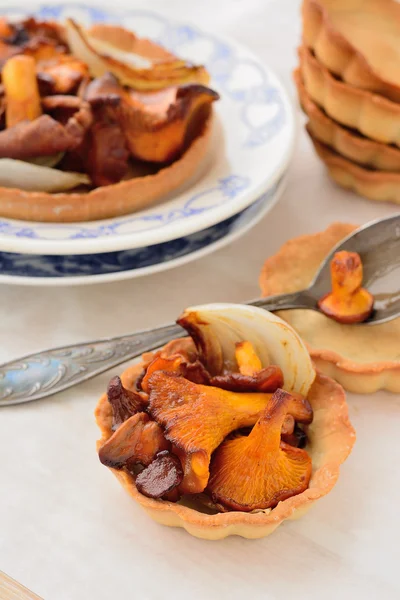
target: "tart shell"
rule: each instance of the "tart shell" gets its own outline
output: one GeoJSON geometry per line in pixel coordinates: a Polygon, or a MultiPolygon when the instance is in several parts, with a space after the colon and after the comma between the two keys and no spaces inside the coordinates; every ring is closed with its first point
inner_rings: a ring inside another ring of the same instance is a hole
{"type": "MultiPolygon", "coordinates": [[[[183,528],[193,536],[210,540],[221,539],[231,535],[237,535],[248,539],[265,537],[271,533],[286,519],[295,519],[302,516],[317,500],[328,493],[334,486],[339,474],[340,465],[344,462],[351,451],[355,441],[355,432],[349,421],[347,405],[343,388],[338,384],[324,375],[318,374],[308,397],[314,411],[314,419],[308,430],[309,444],[307,448],[313,460],[313,471],[309,488],[302,493],[279,503],[275,508],[253,513],[244,513],[236,511],[214,514],[206,514],[182,504],[148,498],[138,492],[133,478],[128,472],[110,469],[133,499],[138,502],[155,521],[164,525],[183,528]]],[[[96,407],[95,415],[102,437],[97,443],[97,449],[111,436],[112,408],[104,394],[96,407]]],[[[126,370],[121,377],[124,386],[133,389],[135,380],[143,370],[143,362],[126,370]]]]}
{"type": "MultiPolygon", "coordinates": [[[[381,46],[385,36],[372,42],[379,45],[380,50],[372,48],[370,31],[369,27],[362,28],[362,20],[367,14],[361,15],[362,7],[359,2],[353,11],[357,11],[358,24],[356,38],[352,29],[355,25],[348,20],[344,21],[346,13],[340,11],[340,6],[336,2],[336,7],[331,3],[321,0],[305,0],[302,7],[303,27],[303,43],[312,50],[320,63],[348,84],[376,93],[396,102],[400,102],[400,88],[396,83],[399,79],[400,72],[396,74],[386,73],[385,69],[387,61],[381,59],[387,51],[381,46]],[[338,10],[332,17],[329,4],[338,10]],[[348,35],[342,35],[341,30],[348,35]],[[385,81],[386,76],[390,81],[385,81]],[[357,48],[352,45],[356,44],[357,48]]],[[[365,3],[378,8],[380,16],[388,17],[393,25],[393,16],[388,13],[388,5],[392,5],[389,10],[397,13],[397,24],[400,20],[400,9],[395,2],[384,2],[378,0],[365,3]]],[[[351,10],[352,0],[346,0],[346,10],[351,10]]]]}
{"type": "MultiPolygon", "coordinates": [[[[316,366],[320,371],[336,380],[349,391],[357,393],[372,393],[381,389],[393,392],[400,392],[400,359],[399,350],[400,328],[400,318],[373,327],[360,325],[354,326],[340,324],[315,311],[301,310],[289,310],[276,313],[282,318],[291,324],[302,337],[316,366]]],[[[310,284],[321,262],[334,246],[356,229],[355,225],[340,223],[334,223],[323,232],[297,237],[285,243],[277,253],[266,260],[261,273],[259,283],[264,297],[276,294],[288,293],[304,289],[310,284]]]]}
{"type": "Polygon", "coordinates": [[[400,172],[396,173],[384,171],[372,170],[362,167],[343,157],[326,145],[317,140],[313,135],[311,127],[307,124],[306,128],[318,155],[325,164],[332,179],[341,186],[356,192],[360,195],[375,201],[386,201],[400,204],[400,172]]]}
{"type": "Polygon", "coordinates": [[[294,72],[294,78],[298,93],[301,106],[309,120],[307,126],[310,133],[315,139],[330,147],[338,153],[354,162],[384,171],[400,171],[400,149],[371,140],[342,126],[330,118],[312,99],[307,92],[302,81],[299,69],[294,72]]]}
{"type": "Polygon", "coordinates": [[[155,174],[134,178],[111,185],[97,188],[87,193],[60,193],[54,194],[42,192],[29,192],[17,189],[0,187],[0,216],[23,220],[49,222],[79,222],[110,218],[127,214],[146,208],[156,203],[164,196],[180,186],[194,175],[205,156],[209,147],[212,135],[213,115],[211,111],[202,130],[181,157],[170,165],[161,169],[155,174]]]}
{"type": "Polygon", "coordinates": [[[319,63],[310,50],[304,46],[299,48],[300,68],[305,88],[310,96],[330,117],[343,124],[359,131],[367,137],[383,143],[393,143],[400,147],[400,104],[362,89],[358,89],[333,77],[326,67],[319,63]]]}

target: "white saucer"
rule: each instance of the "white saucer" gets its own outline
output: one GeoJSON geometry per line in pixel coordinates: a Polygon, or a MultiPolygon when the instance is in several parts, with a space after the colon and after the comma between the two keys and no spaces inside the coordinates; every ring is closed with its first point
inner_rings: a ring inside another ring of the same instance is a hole
{"type": "Polygon", "coordinates": [[[287,167],[292,154],[295,131],[294,111],[286,92],[272,71],[249,51],[234,41],[206,33],[190,25],[182,25],[150,11],[109,9],[72,4],[40,5],[36,10],[30,5],[24,8],[14,5],[2,9],[2,13],[11,17],[35,13],[39,18],[64,20],[66,16],[72,16],[81,23],[88,24],[93,21],[118,22],[142,35],[156,40],[195,63],[206,64],[212,76],[212,85],[221,93],[221,99],[216,105],[217,121],[213,147],[208,159],[207,170],[193,182],[156,207],[123,217],[87,223],[60,224],[26,222],[0,218],[0,250],[9,252],[58,255],[99,253],[143,247],[170,241],[206,229],[244,210],[265,192],[271,191],[287,167]]]}
{"type": "Polygon", "coordinates": [[[99,254],[55,256],[41,255],[0,253],[0,283],[36,286],[67,286],[109,282],[148,275],[180,266],[209,254],[236,240],[259,222],[278,200],[286,184],[287,175],[284,175],[271,191],[240,213],[205,230],[168,242],[144,248],[99,254]]]}

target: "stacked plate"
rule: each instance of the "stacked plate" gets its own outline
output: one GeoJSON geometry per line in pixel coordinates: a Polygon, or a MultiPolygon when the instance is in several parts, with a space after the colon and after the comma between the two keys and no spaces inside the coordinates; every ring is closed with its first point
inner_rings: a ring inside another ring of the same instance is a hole
{"type": "Polygon", "coordinates": [[[299,50],[300,68],[294,73],[301,104],[309,120],[306,127],[318,154],[326,165],[332,178],[343,187],[351,189],[373,200],[400,202],[400,5],[394,0],[370,0],[361,3],[357,0],[303,0],[303,45],[299,50]]]}
{"type": "MultiPolygon", "coordinates": [[[[208,34],[194,27],[173,22],[163,16],[147,11],[111,11],[101,8],[63,4],[42,6],[36,10],[28,9],[39,18],[64,20],[68,15],[85,25],[95,22],[122,23],[142,36],[149,37],[194,62],[206,65],[212,77],[211,85],[220,92],[222,98],[218,105],[212,150],[195,178],[157,206],[134,214],[102,221],[70,224],[35,223],[0,219],[0,282],[41,285],[55,285],[89,283],[135,277],[174,267],[204,255],[237,238],[255,224],[275,203],[285,183],[285,173],[292,153],[295,127],[292,106],[275,75],[250,52],[232,41],[208,34]]],[[[29,11],[21,5],[3,10],[8,17],[24,17],[29,11]]]]}

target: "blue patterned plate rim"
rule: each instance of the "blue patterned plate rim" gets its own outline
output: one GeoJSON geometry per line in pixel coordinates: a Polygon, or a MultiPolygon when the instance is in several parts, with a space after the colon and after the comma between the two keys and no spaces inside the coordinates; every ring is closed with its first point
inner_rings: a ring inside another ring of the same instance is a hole
{"type": "Polygon", "coordinates": [[[138,277],[177,267],[204,256],[236,240],[250,229],[271,210],[285,187],[287,178],[285,173],[271,192],[265,194],[242,212],[200,232],[175,240],[144,248],[107,253],[83,255],[37,255],[0,252],[0,283],[54,286],[92,284],[138,277]]]}
{"type": "Polygon", "coordinates": [[[110,9],[99,6],[86,6],[81,3],[42,4],[27,8],[20,1],[0,8],[0,13],[14,16],[34,13],[43,19],[62,18],[71,14],[83,22],[121,22],[154,39],[180,54],[205,63],[212,74],[212,85],[221,92],[222,100],[216,110],[222,132],[217,144],[222,144],[221,138],[225,138],[225,151],[214,149],[212,168],[188,190],[179,191],[168,201],[150,209],[118,218],[86,223],[58,224],[26,222],[0,218],[0,249],[4,251],[35,254],[92,254],[149,246],[179,238],[207,228],[242,211],[266,191],[272,188],[286,169],[292,155],[296,128],[293,106],[286,92],[274,73],[249,50],[229,38],[204,32],[195,26],[179,23],[153,11],[136,9],[110,9]],[[204,56],[198,56],[199,42],[208,49],[204,56]],[[158,30],[150,35],[145,28],[150,26],[158,30]]]}

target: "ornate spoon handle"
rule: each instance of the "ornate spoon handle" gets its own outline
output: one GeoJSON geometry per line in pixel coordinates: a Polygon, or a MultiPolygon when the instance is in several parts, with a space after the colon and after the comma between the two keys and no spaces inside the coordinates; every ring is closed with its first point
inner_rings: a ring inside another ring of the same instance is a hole
{"type": "MultiPolygon", "coordinates": [[[[83,382],[128,360],[139,356],[144,352],[157,348],[172,339],[185,335],[181,327],[171,324],[156,329],[138,332],[130,335],[52,349],[32,354],[4,364],[0,366],[0,406],[12,405],[40,399],[51,395],[83,382]]],[[[271,297],[249,303],[270,310],[296,308],[316,308],[316,303],[307,292],[298,292],[291,294],[271,297]]]]}
{"type": "Polygon", "coordinates": [[[144,331],[125,336],[57,348],[26,356],[19,359],[5,364],[0,367],[0,406],[5,405],[17,404],[46,397],[66,389],[74,385],[85,381],[107,370],[157,347],[183,334],[182,328],[174,324],[149,331],[144,331]]]}

